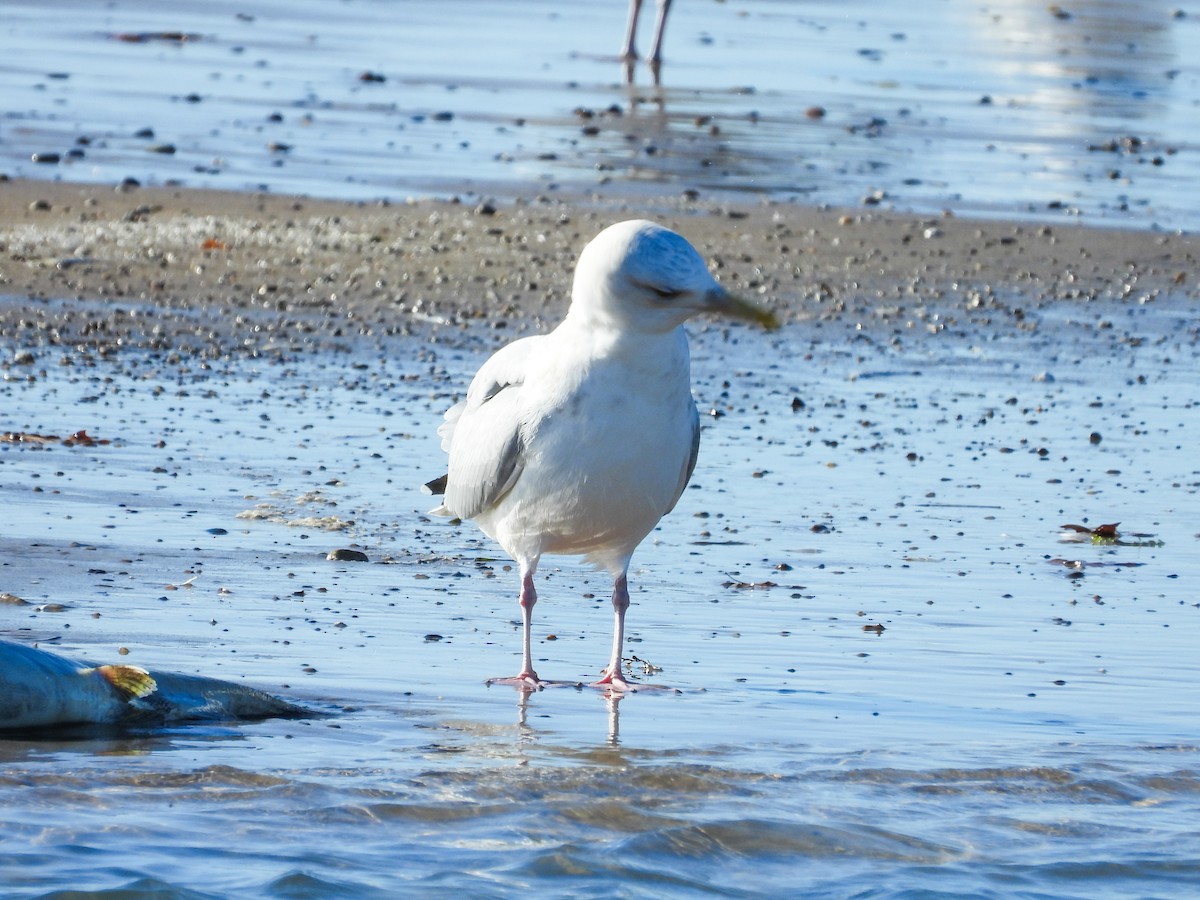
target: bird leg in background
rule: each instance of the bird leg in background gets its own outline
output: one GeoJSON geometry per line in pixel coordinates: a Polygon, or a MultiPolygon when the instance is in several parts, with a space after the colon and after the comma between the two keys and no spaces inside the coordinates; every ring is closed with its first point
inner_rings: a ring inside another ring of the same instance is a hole
{"type": "Polygon", "coordinates": [[[643,0],[630,0],[630,5],[627,25],[626,36],[621,55],[622,59],[631,62],[637,60],[637,53],[635,47],[637,23],[643,0]]]}
{"type": "Polygon", "coordinates": [[[661,83],[662,53],[662,45],[664,37],[666,20],[670,9],[671,0],[659,0],[657,8],[657,14],[654,37],[650,55],[647,60],[652,76],[655,87],[659,87],[661,83]]]}
{"type": "MultiPolygon", "coordinates": [[[[666,21],[671,7],[672,0],[656,0],[657,12],[650,54],[647,58],[650,63],[662,63],[662,46],[665,34],[666,21]]],[[[636,40],[637,23],[644,0],[630,0],[629,11],[625,38],[621,54],[621,60],[632,61],[637,59],[636,40]]]]}
{"type": "Polygon", "coordinates": [[[626,575],[623,573],[615,579],[612,600],[614,611],[614,632],[612,653],[610,663],[601,679],[594,686],[610,685],[618,689],[625,689],[629,687],[621,672],[621,657],[624,640],[624,616],[630,604],[626,575]]]}
{"type": "MultiPolygon", "coordinates": [[[[669,13],[672,0],[657,0],[657,11],[651,50],[647,60],[655,85],[660,85],[661,81],[662,48],[667,17],[669,13]]],[[[630,0],[629,12],[625,39],[620,57],[624,64],[626,83],[632,85],[635,65],[638,56],[635,46],[637,24],[643,0],[630,0]]]]}
{"type": "Polygon", "coordinates": [[[648,61],[656,68],[662,61],[662,46],[664,41],[666,21],[669,13],[672,0],[658,0],[654,36],[648,61]]]}

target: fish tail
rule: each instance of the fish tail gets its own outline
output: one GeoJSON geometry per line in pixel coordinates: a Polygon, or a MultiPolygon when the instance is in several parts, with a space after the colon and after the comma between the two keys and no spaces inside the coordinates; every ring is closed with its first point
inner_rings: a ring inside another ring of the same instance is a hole
{"type": "Polygon", "coordinates": [[[126,702],[146,697],[157,689],[157,683],[147,670],[133,665],[102,665],[93,670],[111,685],[121,699],[126,702]]]}

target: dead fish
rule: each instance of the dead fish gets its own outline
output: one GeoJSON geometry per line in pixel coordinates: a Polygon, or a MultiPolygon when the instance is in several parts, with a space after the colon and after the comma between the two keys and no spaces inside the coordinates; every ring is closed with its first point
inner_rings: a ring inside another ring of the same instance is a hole
{"type": "Polygon", "coordinates": [[[142,667],[127,664],[97,665],[77,662],[31,646],[0,640],[0,731],[27,730],[83,725],[150,725],[182,722],[274,718],[303,718],[321,715],[256,689],[216,679],[169,672],[151,673],[142,667]]]}

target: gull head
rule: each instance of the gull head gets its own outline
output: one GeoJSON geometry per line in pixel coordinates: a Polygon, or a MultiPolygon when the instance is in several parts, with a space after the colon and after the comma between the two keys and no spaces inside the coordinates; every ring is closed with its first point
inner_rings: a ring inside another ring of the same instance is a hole
{"type": "Polygon", "coordinates": [[[650,332],[670,331],[695,314],[708,313],[750,320],[770,329],[777,326],[774,314],[728,293],[712,276],[702,258],[687,240],[675,232],[647,220],[629,220],[607,227],[584,248],[577,263],[572,292],[571,315],[622,329],[650,332]]]}

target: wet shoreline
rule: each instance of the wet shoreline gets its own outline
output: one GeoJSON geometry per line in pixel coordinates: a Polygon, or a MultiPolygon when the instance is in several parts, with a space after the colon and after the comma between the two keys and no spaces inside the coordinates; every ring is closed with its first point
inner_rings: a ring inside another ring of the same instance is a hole
{"type": "Polygon", "coordinates": [[[360,199],[461,196],[471,203],[533,195],[591,196],[646,205],[665,195],[740,203],[749,198],[883,210],[938,212],[1136,227],[1193,228],[1197,221],[1187,198],[1197,176],[1200,16],[1184,4],[1100,2],[1073,10],[1020,0],[912,8],[872,0],[857,5],[699,2],[672,9],[661,85],[641,65],[628,85],[617,57],[624,15],[620,6],[566,7],[544,0],[472,0],[452,28],[435,7],[368,0],[332,5],[323,0],[233,8],[220,4],[182,10],[140,0],[100,7],[75,0],[53,0],[60,15],[47,16],[45,3],[15,0],[0,33],[0,91],[8,98],[0,136],[0,171],[12,177],[115,184],[128,176],[148,185],[360,199]]]}

